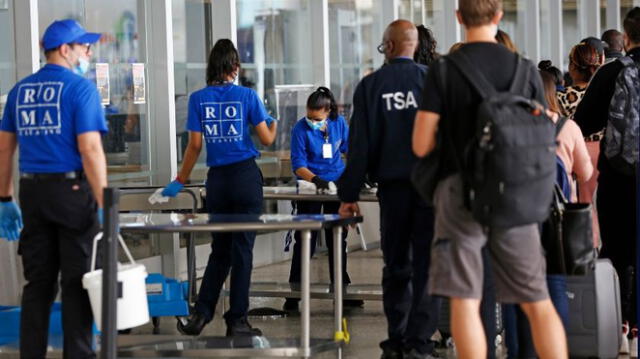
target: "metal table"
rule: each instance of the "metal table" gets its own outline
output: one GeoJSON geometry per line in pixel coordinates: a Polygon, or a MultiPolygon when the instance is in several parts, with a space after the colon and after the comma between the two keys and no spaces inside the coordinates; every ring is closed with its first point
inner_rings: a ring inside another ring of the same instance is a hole
{"type": "MultiPolygon", "coordinates": [[[[296,187],[291,186],[285,187],[278,186],[276,187],[263,187],[263,198],[266,200],[283,200],[306,201],[341,201],[336,194],[302,194],[298,193],[296,187]]],[[[378,202],[378,198],[376,194],[371,192],[361,192],[359,202],[378,202]]]]}
{"type": "MultiPolygon", "coordinates": [[[[336,348],[340,357],[344,334],[342,327],[342,266],[341,235],[343,226],[356,224],[362,221],[362,217],[341,218],[337,215],[223,215],[166,213],[158,214],[118,214],[119,191],[108,187],[105,191],[105,230],[103,243],[104,249],[102,307],[102,329],[101,358],[115,359],[117,350],[116,340],[116,295],[117,291],[116,268],[117,242],[115,234],[119,231],[143,232],[148,233],[265,231],[282,230],[300,230],[302,234],[301,293],[301,318],[300,341],[289,347],[275,348],[266,348],[261,344],[230,350],[228,345],[233,345],[238,339],[218,339],[222,342],[231,343],[222,347],[212,348],[214,341],[205,337],[187,340],[197,349],[189,349],[189,357],[229,356],[272,356],[309,357],[319,349],[325,350],[336,348]],[[334,321],[335,333],[333,339],[315,342],[311,347],[310,328],[310,270],[310,239],[312,230],[320,230],[332,227],[334,234],[334,268],[335,272],[334,295],[334,321]]],[[[159,343],[154,345],[125,347],[117,354],[121,357],[178,357],[181,351],[166,343],[159,343]]],[[[255,337],[256,342],[261,343],[262,337],[255,337]]]]}

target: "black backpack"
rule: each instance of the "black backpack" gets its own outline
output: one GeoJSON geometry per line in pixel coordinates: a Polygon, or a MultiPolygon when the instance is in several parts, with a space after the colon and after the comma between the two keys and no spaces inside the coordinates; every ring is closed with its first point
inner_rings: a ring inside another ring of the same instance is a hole
{"type": "Polygon", "coordinates": [[[458,51],[448,56],[451,62],[483,99],[477,108],[476,134],[463,153],[462,158],[454,153],[462,174],[466,189],[466,202],[475,219],[485,226],[510,227],[543,222],[548,216],[552,200],[556,175],[556,126],[547,116],[541,104],[522,95],[529,82],[530,69],[525,59],[518,57],[516,70],[509,92],[497,92],[494,87],[472,64],[463,52],[458,51]]]}

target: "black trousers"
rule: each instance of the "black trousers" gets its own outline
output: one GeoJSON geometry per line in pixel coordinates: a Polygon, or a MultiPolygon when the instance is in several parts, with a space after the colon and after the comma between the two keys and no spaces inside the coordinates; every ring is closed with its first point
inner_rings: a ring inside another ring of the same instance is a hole
{"type": "Polygon", "coordinates": [[[609,170],[600,173],[597,192],[597,203],[598,217],[602,242],[602,248],[601,257],[610,259],[620,279],[622,314],[623,320],[629,321],[631,329],[637,323],[637,312],[636,308],[637,294],[635,279],[637,274],[636,257],[637,236],[636,219],[636,182],[634,177],[627,177],[613,173],[609,170]]]}
{"type": "MultiPolygon", "coordinates": [[[[223,317],[228,321],[233,321],[246,316],[249,305],[249,288],[251,280],[253,253],[256,232],[212,233],[212,249],[200,288],[197,301],[195,305],[195,310],[204,315],[209,322],[213,317],[222,287],[227,277],[231,274],[230,293],[230,307],[223,317]]],[[[254,159],[244,161],[226,166],[209,168],[206,186],[207,190],[207,197],[206,201],[209,213],[214,214],[237,214],[258,215],[262,213],[263,195],[262,187],[263,181],[262,175],[254,159]]]]}
{"type": "Polygon", "coordinates": [[[384,348],[403,349],[415,349],[421,353],[429,353],[433,351],[433,344],[430,340],[437,327],[441,299],[427,294],[427,284],[430,261],[431,245],[434,233],[434,213],[432,208],[422,201],[410,182],[406,180],[379,184],[378,195],[380,206],[381,243],[384,261],[382,284],[383,290],[383,304],[388,323],[388,339],[379,344],[384,348]]]}
{"type": "MultiPolygon", "coordinates": [[[[323,214],[337,214],[339,209],[340,203],[335,201],[320,202],[308,201],[296,201],[297,214],[320,214],[324,208],[323,214]]],[[[289,279],[289,283],[300,283],[301,269],[301,235],[300,231],[296,231],[294,235],[295,241],[289,279]]],[[[333,247],[333,229],[325,229],[325,235],[326,243],[328,250],[329,270],[331,283],[334,283],[333,247]]],[[[345,227],[342,232],[342,256],[343,260],[342,267],[342,273],[343,283],[348,284],[350,280],[347,270],[346,238],[348,233],[345,227]]],[[[311,232],[310,252],[312,257],[314,255],[319,231],[311,232]]]]}
{"type": "Polygon", "coordinates": [[[60,283],[62,299],[62,323],[64,335],[63,352],[64,358],[96,358],[92,346],[92,328],[93,318],[88,295],[82,285],[82,277],[89,269],[93,238],[99,229],[96,213],[96,204],[89,185],[85,179],[55,179],[47,180],[21,179],[19,197],[22,210],[24,225],[19,244],[19,253],[22,257],[25,277],[27,281],[23,291],[20,336],[20,348],[21,358],[45,358],[47,347],[50,309],[58,290],[58,275],[61,275],[60,283]]]}

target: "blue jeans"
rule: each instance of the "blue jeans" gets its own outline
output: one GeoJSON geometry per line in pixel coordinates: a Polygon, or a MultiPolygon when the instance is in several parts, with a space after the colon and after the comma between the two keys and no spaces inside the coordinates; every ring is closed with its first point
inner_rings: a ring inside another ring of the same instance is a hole
{"type": "MultiPolygon", "coordinates": [[[[508,352],[508,358],[535,358],[536,354],[533,342],[531,331],[527,317],[521,309],[515,304],[503,305],[503,318],[505,329],[505,340],[508,352]]],[[[565,328],[567,327],[569,314],[569,303],[568,303],[566,278],[562,275],[547,275],[547,282],[550,296],[555,308],[558,313],[565,328]]]]}
{"type": "MultiPolygon", "coordinates": [[[[199,292],[195,306],[195,310],[206,317],[207,321],[212,320],[221,289],[227,277],[231,272],[230,295],[230,309],[224,314],[224,318],[229,321],[235,320],[246,316],[249,304],[249,288],[251,279],[252,263],[252,254],[256,233],[252,232],[212,233],[212,249],[199,292]]],[[[250,159],[238,163],[209,169],[206,183],[207,195],[206,200],[209,214],[237,214],[258,215],[262,213],[263,195],[262,188],[263,184],[262,175],[254,160],[250,159]]]]}

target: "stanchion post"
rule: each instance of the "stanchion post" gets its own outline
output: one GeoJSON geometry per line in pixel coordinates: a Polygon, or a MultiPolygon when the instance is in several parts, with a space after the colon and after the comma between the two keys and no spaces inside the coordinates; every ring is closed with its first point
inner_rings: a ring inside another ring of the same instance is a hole
{"type": "Polygon", "coordinates": [[[103,211],[104,215],[104,231],[102,241],[103,264],[102,293],[102,309],[101,328],[102,332],[101,343],[101,359],[116,359],[117,355],[117,298],[118,294],[117,269],[117,248],[119,228],[118,210],[119,208],[119,190],[116,188],[104,188],[104,205],[103,211]]]}
{"type": "Polygon", "coordinates": [[[301,234],[302,239],[301,264],[301,303],[302,307],[301,316],[301,348],[303,352],[302,357],[306,358],[310,356],[310,245],[311,235],[310,230],[303,230],[301,234]]]}

